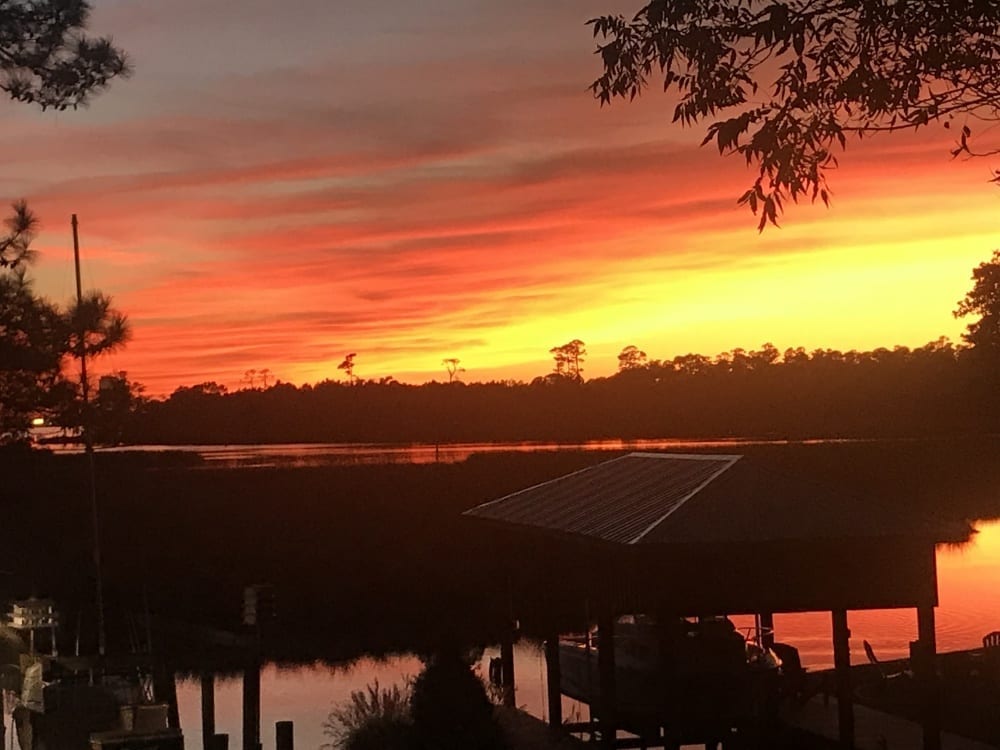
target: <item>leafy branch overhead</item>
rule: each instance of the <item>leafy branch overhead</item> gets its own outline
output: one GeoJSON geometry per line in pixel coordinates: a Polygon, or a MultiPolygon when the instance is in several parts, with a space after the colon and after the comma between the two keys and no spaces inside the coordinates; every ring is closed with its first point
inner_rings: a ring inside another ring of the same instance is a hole
{"type": "Polygon", "coordinates": [[[107,38],[90,38],[83,33],[90,14],[90,3],[85,0],[0,0],[0,88],[14,100],[62,110],[86,104],[90,95],[104,89],[114,77],[129,75],[130,67],[126,55],[107,38]]]}
{"type": "Polygon", "coordinates": [[[1000,0],[652,0],[630,20],[618,14],[590,20],[605,72],[590,86],[600,103],[636,98],[654,79],[680,96],[672,120],[689,126],[710,119],[702,145],[715,142],[721,154],[740,154],[759,174],[738,200],[760,216],[758,229],[776,223],[786,201],[804,199],[830,201],[827,172],[837,165],[836,151],[845,149],[848,139],[881,132],[912,131],[937,120],[956,131],[952,156],[998,154],[1000,149],[972,149],[973,121],[992,122],[1000,119],[1000,0]]]}

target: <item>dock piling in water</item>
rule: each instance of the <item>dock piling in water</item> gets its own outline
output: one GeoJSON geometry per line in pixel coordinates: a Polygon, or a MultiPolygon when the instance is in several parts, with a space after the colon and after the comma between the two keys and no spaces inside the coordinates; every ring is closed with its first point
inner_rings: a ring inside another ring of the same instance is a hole
{"type": "Polygon", "coordinates": [[[279,721],[275,723],[276,739],[276,750],[294,750],[294,726],[292,721],[279,721]]]}

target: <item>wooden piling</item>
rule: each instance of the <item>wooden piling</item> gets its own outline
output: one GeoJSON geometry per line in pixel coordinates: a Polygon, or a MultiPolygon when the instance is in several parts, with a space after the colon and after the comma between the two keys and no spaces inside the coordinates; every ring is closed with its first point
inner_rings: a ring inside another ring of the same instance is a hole
{"type": "Polygon", "coordinates": [[[203,672],[200,676],[201,704],[202,733],[204,750],[214,750],[213,741],[215,734],[215,692],[214,675],[209,672],[203,672]]]}
{"type": "Polygon", "coordinates": [[[279,721],[275,723],[276,739],[276,750],[294,750],[294,730],[292,721],[279,721]]]}
{"type": "Polygon", "coordinates": [[[228,750],[229,746],[229,735],[224,733],[222,734],[214,734],[208,739],[210,740],[209,745],[212,750],[228,750]]]}
{"type": "Polygon", "coordinates": [[[840,746],[846,750],[853,750],[855,734],[852,687],[851,683],[849,642],[850,634],[846,610],[833,610],[832,615],[834,656],[836,691],[838,706],[838,725],[840,746]]]}
{"type": "Polygon", "coordinates": [[[562,723],[562,709],[561,676],[559,657],[559,638],[557,634],[552,634],[545,640],[545,653],[547,684],[547,692],[549,723],[551,727],[560,727],[562,723]]]}
{"type": "Polygon", "coordinates": [[[940,699],[940,690],[936,665],[936,647],[935,614],[933,605],[917,606],[918,636],[916,658],[911,658],[911,664],[920,690],[922,707],[923,750],[941,750],[940,699]]]}
{"type": "Polygon", "coordinates": [[[260,750],[260,662],[257,656],[251,658],[244,672],[243,681],[243,750],[260,750]]]}
{"type": "Polygon", "coordinates": [[[766,649],[773,648],[775,642],[774,625],[774,620],[773,613],[769,612],[762,612],[759,616],[761,632],[761,646],[766,649]]]}
{"type": "Polygon", "coordinates": [[[599,711],[598,715],[602,748],[614,748],[617,734],[616,677],[614,634],[614,615],[606,614],[600,617],[598,623],[598,667],[600,691],[598,705],[599,711]]]}
{"type": "MultiPolygon", "coordinates": [[[[157,701],[168,704],[168,727],[173,728],[180,728],[179,710],[177,703],[176,683],[174,673],[169,667],[161,664],[153,669],[153,691],[157,701]]],[[[93,684],[93,674],[90,678],[90,684],[93,684]]]]}
{"type": "Polygon", "coordinates": [[[510,707],[516,707],[513,637],[514,637],[513,626],[507,626],[502,636],[501,645],[502,685],[503,693],[503,705],[510,707]]]}

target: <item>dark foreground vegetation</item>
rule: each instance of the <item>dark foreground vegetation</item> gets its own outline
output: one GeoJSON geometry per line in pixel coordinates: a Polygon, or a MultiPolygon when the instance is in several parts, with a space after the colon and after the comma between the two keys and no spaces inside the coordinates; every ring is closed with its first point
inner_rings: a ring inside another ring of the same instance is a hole
{"type": "MultiPolygon", "coordinates": [[[[524,610],[545,605],[520,600],[507,586],[489,536],[459,514],[472,506],[610,457],[609,453],[481,454],[459,464],[348,466],[297,468],[215,469],[187,457],[98,454],[98,482],[109,626],[125,635],[125,611],[142,612],[144,595],[156,617],[238,630],[243,585],[272,582],[276,592],[276,656],[338,659],[397,650],[429,650],[468,633],[487,634],[515,608],[527,624],[540,619],[524,610]]],[[[0,562],[0,593],[7,596],[52,595],[64,606],[64,638],[74,638],[79,608],[85,641],[91,638],[93,586],[89,505],[83,456],[56,456],[29,451],[5,454],[0,467],[3,516],[8,526],[0,562]]],[[[739,452],[767,451],[823,484],[906,512],[929,512],[954,520],[1000,516],[1000,439],[975,439],[752,447],[739,452]]],[[[541,555],[545,551],[527,546],[518,554],[541,555]]]]}
{"type": "Polygon", "coordinates": [[[299,387],[287,384],[229,392],[213,383],[177,389],[168,399],[144,402],[129,411],[109,410],[100,439],[131,444],[200,444],[274,442],[435,442],[745,436],[789,438],[820,437],[891,437],[985,433],[1000,430],[1000,400],[996,368],[976,352],[941,340],[913,350],[903,347],[866,352],[790,349],[782,353],[768,345],[757,351],[736,350],[713,357],[687,355],[669,360],[635,361],[612,377],[583,380],[578,373],[564,372],[524,382],[402,384],[394,381],[325,382],[299,387]]]}

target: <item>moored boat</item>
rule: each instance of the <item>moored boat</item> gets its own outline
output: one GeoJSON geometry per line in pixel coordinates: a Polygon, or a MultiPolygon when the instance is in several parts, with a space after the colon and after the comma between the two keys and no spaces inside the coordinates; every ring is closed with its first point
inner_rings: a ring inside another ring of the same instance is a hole
{"type": "MultiPolygon", "coordinates": [[[[775,706],[781,662],[770,649],[762,646],[759,636],[747,638],[725,617],[697,619],[671,618],[660,621],[641,615],[620,617],[615,624],[614,651],[615,713],[621,727],[639,734],[667,725],[672,733],[684,737],[722,736],[732,730],[764,720],[775,706]]],[[[560,686],[562,693],[589,706],[593,713],[601,713],[600,634],[596,629],[583,635],[562,637],[559,644],[560,686]]]]}

